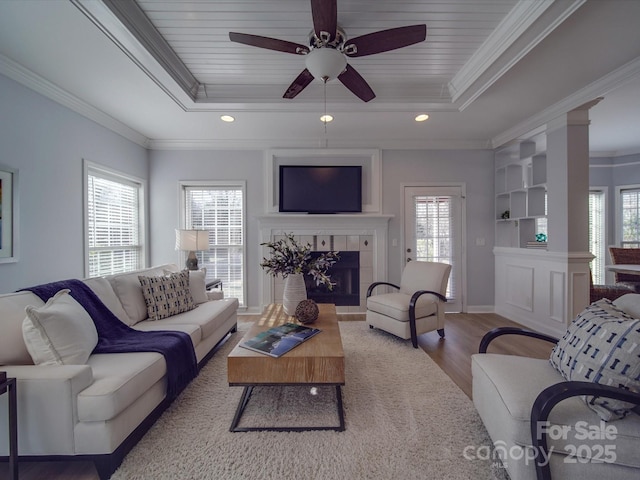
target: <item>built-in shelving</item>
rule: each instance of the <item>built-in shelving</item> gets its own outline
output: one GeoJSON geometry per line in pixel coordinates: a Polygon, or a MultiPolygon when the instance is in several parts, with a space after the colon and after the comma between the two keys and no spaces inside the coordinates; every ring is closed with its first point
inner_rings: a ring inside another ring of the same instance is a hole
{"type": "Polygon", "coordinates": [[[518,145],[507,148],[496,154],[495,187],[496,246],[505,247],[526,248],[528,242],[534,241],[540,226],[546,224],[547,208],[547,160],[543,142],[529,141],[523,141],[518,145]]]}

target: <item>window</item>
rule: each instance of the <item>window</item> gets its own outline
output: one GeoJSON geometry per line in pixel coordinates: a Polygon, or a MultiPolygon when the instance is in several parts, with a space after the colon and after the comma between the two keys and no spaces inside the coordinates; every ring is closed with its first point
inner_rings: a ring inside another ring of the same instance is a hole
{"type": "Polygon", "coordinates": [[[637,187],[633,188],[620,188],[620,223],[621,227],[619,232],[620,238],[620,246],[629,248],[630,247],[635,248],[640,247],[640,188],[637,187]]]}
{"type": "Polygon", "coordinates": [[[85,250],[85,274],[90,277],[100,276],[131,271],[144,267],[144,234],[143,221],[144,189],[142,180],[125,175],[85,162],[85,211],[86,227],[85,250]]]}
{"type": "Polygon", "coordinates": [[[591,271],[594,284],[605,284],[606,239],[605,234],[605,191],[601,190],[591,190],[589,193],[589,252],[595,256],[591,263],[591,271]]]}
{"type": "Polygon", "coordinates": [[[206,281],[218,278],[222,280],[225,295],[238,298],[241,305],[246,305],[244,284],[245,230],[245,207],[244,203],[245,193],[245,182],[223,183],[208,182],[200,184],[191,183],[182,185],[184,207],[182,211],[184,228],[209,230],[210,249],[196,253],[200,267],[206,268],[206,281]]]}

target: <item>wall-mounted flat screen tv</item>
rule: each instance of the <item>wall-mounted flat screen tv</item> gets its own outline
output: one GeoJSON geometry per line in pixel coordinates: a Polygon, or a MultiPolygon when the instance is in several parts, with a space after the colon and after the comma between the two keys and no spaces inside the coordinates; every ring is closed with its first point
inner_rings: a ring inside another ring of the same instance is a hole
{"type": "Polygon", "coordinates": [[[279,212],[331,213],[362,212],[362,166],[317,166],[295,165],[281,165],[279,173],[279,212]]]}

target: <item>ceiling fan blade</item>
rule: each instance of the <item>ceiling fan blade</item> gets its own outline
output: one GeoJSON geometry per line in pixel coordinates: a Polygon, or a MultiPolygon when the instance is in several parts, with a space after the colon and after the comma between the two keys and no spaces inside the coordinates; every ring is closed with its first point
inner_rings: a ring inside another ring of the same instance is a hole
{"type": "Polygon", "coordinates": [[[349,57],[360,57],[384,52],[400,48],[424,41],[426,38],[426,25],[417,25],[401,27],[375,32],[351,39],[346,42],[343,51],[349,57]]]}
{"type": "Polygon", "coordinates": [[[288,88],[282,98],[292,99],[295,97],[305,88],[312,82],[314,78],[312,74],[306,69],[304,69],[288,88]]]}
{"type": "Polygon", "coordinates": [[[229,35],[230,40],[234,42],[266,49],[301,55],[309,53],[310,49],[303,45],[292,42],[261,36],[234,32],[230,32],[229,35]]]}
{"type": "Polygon", "coordinates": [[[315,35],[322,40],[321,32],[326,32],[330,35],[327,41],[332,41],[336,38],[337,24],[337,0],[311,0],[311,6],[314,29],[315,35]]]}
{"type": "Polygon", "coordinates": [[[361,75],[351,66],[347,65],[346,69],[337,78],[353,93],[358,97],[365,102],[367,102],[375,98],[375,94],[371,88],[361,75]]]}

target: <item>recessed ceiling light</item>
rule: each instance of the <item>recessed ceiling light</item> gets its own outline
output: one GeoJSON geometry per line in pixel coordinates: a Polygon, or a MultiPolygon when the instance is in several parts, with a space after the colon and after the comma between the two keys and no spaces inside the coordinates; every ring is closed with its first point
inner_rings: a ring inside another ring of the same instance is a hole
{"type": "Polygon", "coordinates": [[[234,122],[235,120],[235,118],[229,115],[223,115],[220,117],[222,121],[227,122],[234,122]]]}
{"type": "Polygon", "coordinates": [[[330,114],[325,114],[320,117],[320,119],[323,123],[327,123],[332,121],[333,120],[333,116],[329,115],[330,114]]]}
{"type": "Polygon", "coordinates": [[[429,115],[427,114],[420,114],[415,117],[415,121],[420,122],[426,121],[429,117],[429,115]]]}

